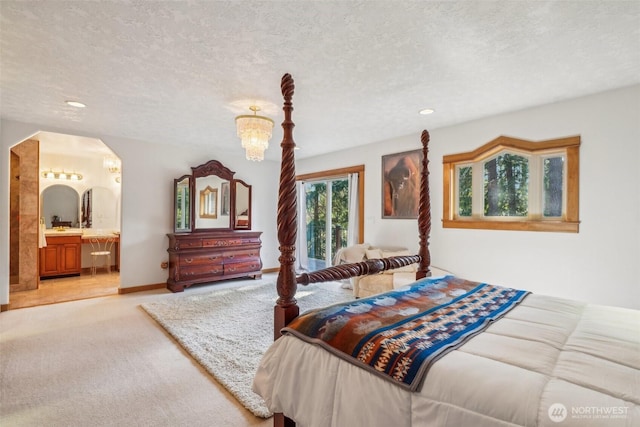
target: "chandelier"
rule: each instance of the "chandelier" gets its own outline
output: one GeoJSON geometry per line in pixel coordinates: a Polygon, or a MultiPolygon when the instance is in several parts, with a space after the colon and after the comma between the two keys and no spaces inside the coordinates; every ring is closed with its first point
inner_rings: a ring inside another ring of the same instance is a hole
{"type": "Polygon", "coordinates": [[[269,140],[272,135],[272,131],[274,124],[273,120],[263,116],[259,116],[255,113],[261,109],[257,106],[252,106],[248,108],[255,114],[251,115],[243,115],[236,117],[237,134],[241,139],[241,145],[246,151],[246,156],[247,160],[256,161],[262,161],[264,158],[264,151],[268,148],[269,140]]]}
{"type": "Polygon", "coordinates": [[[103,167],[109,171],[109,172],[114,173],[116,174],[120,172],[121,168],[121,162],[119,158],[112,156],[106,156],[103,160],[103,167]]]}

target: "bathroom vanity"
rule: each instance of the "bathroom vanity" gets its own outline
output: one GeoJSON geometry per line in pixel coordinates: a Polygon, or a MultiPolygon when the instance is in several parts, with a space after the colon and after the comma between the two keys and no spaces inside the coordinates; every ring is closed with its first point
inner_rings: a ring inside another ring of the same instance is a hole
{"type": "Polygon", "coordinates": [[[111,270],[119,271],[120,258],[119,253],[119,234],[115,233],[110,233],[98,232],[88,229],[77,229],[69,228],[61,231],[54,229],[45,231],[46,246],[40,248],[39,265],[39,275],[41,279],[54,277],[69,276],[76,276],[81,274],[83,262],[82,261],[83,245],[88,245],[91,238],[105,239],[108,238],[115,238],[113,249],[111,270]]]}

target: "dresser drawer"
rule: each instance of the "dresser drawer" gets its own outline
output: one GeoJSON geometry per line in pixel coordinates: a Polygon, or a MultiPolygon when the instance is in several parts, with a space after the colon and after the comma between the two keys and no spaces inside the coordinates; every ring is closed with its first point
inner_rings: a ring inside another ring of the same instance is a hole
{"type": "Polygon", "coordinates": [[[232,251],[228,252],[224,252],[224,263],[227,264],[234,263],[251,262],[260,261],[260,249],[249,249],[251,250],[232,251]]]}
{"type": "Polygon", "coordinates": [[[177,280],[189,280],[196,279],[200,277],[218,276],[222,276],[224,273],[223,264],[218,264],[214,265],[197,265],[195,266],[179,267],[177,280]]]}
{"type": "Polygon", "coordinates": [[[261,268],[261,263],[259,259],[255,260],[246,262],[224,264],[224,274],[229,275],[238,273],[253,272],[259,271],[261,268]]]}
{"type": "Polygon", "coordinates": [[[223,238],[217,239],[203,239],[202,243],[203,247],[219,247],[238,246],[242,244],[242,239],[223,238]]]}
{"type": "Polygon", "coordinates": [[[190,240],[184,239],[176,242],[176,245],[178,249],[200,248],[201,248],[203,244],[201,239],[194,239],[190,240]]]}
{"type": "Polygon", "coordinates": [[[222,264],[223,260],[223,255],[220,253],[206,254],[202,254],[199,253],[195,254],[184,254],[179,257],[179,266],[200,265],[207,265],[222,264]]]}

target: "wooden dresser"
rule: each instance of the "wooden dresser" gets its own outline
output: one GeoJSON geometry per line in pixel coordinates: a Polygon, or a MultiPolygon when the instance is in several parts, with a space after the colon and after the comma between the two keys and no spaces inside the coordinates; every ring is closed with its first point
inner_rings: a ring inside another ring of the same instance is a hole
{"type": "Polygon", "coordinates": [[[173,292],[179,292],[194,284],[213,282],[233,278],[250,276],[254,278],[261,278],[262,262],[260,256],[261,243],[260,236],[263,232],[224,230],[178,233],[168,234],[169,240],[169,276],[166,287],[173,292]]]}

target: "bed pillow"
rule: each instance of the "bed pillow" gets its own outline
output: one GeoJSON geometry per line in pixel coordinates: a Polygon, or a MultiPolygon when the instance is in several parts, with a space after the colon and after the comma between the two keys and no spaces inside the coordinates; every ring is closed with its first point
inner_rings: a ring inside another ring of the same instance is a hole
{"type": "MultiPolygon", "coordinates": [[[[417,272],[417,264],[415,263],[410,265],[390,270],[383,271],[384,274],[389,274],[413,272],[417,272]]],[[[403,250],[399,251],[382,251],[382,257],[387,258],[395,256],[406,256],[411,255],[408,250],[403,250]]]]}
{"type": "Polygon", "coordinates": [[[347,247],[342,249],[341,256],[341,263],[354,263],[359,262],[363,260],[365,256],[365,251],[369,248],[369,244],[365,243],[364,244],[360,244],[347,247]]]}
{"type": "Polygon", "coordinates": [[[367,249],[365,252],[367,260],[368,259],[378,259],[383,258],[382,251],[379,249],[367,249]]]}
{"type": "Polygon", "coordinates": [[[411,255],[408,250],[402,250],[394,251],[386,250],[382,250],[382,254],[384,258],[386,258],[396,256],[406,256],[411,255]]]}

